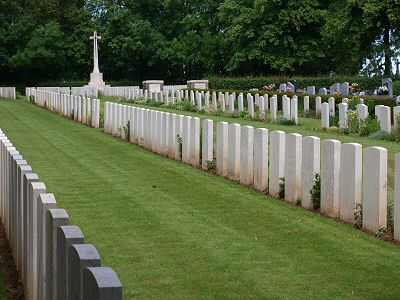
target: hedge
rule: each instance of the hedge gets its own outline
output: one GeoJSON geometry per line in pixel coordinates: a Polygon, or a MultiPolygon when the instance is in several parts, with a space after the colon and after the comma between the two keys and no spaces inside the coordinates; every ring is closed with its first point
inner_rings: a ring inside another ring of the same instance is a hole
{"type": "Polygon", "coordinates": [[[296,80],[298,88],[305,88],[308,86],[316,86],[316,90],[323,87],[329,88],[332,84],[337,82],[341,83],[345,82],[349,82],[349,84],[358,83],[362,90],[373,90],[377,87],[381,86],[382,78],[377,77],[373,78],[354,76],[310,77],[281,77],[277,76],[269,77],[231,77],[209,76],[208,78],[210,88],[215,89],[249,90],[253,88],[261,89],[265,86],[272,84],[276,84],[277,85],[291,81],[296,80]]]}

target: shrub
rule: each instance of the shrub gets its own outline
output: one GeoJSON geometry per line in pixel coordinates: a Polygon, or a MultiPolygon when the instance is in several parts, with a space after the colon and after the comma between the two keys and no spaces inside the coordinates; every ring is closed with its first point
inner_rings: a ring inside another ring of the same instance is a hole
{"type": "Polygon", "coordinates": [[[400,80],[397,80],[393,82],[393,94],[397,96],[400,95],[400,80]]]}
{"type": "Polygon", "coordinates": [[[127,125],[123,127],[124,134],[125,136],[125,140],[128,141],[129,141],[130,137],[130,121],[128,121],[127,125]]]}
{"type": "Polygon", "coordinates": [[[279,199],[283,199],[285,195],[285,178],[283,177],[281,178],[279,178],[279,199]]]}
{"type": "Polygon", "coordinates": [[[295,121],[287,119],[283,117],[280,117],[278,118],[273,122],[280,125],[291,126],[292,126],[296,125],[295,121]]]}
{"type": "Polygon", "coordinates": [[[183,139],[178,133],[177,137],[177,141],[179,145],[179,156],[181,160],[182,158],[182,151],[183,143],[183,139]]]}
{"type": "Polygon", "coordinates": [[[206,166],[209,171],[217,170],[216,169],[216,160],[214,159],[210,161],[211,160],[208,160],[206,162],[206,166]]]}
{"type": "Polygon", "coordinates": [[[379,131],[380,131],[380,126],[378,121],[375,116],[373,117],[369,117],[364,120],[361,120],[360,123],[359,135],[362,136],[368,136],[379,131]]]}
{"type": "Polygon", "coordinates": [[[158,102],[152,99],[149,99],[146,103],[147,105],[155,107],[159,107],[163,105],[164,103],[160,101],[158,102]]]}
{"type": "Polygon", "coordinates": [[[376,132],[371,134],[369,137],[375,139],[381,140],[385,140],[389,137],[387,136],[390,134],[385,131],[378,131],[376,132]]]}
{"type": "Polygon", "coordinates": [[[321,179],[320,174],[316,173],[314,176],[314,184],[311,190],[310,191],[311,198],[313,203],[313,208],[316,210],[320,209],[321,197],[321,179]]]}
{"type": "Polygon", "coordinates": [[[361,229],[362,227],[362,205],[360,204],[356,204],[356,206],[354,214],[354,221],[355,219],[354,227],[358,229],[361,229]]]}

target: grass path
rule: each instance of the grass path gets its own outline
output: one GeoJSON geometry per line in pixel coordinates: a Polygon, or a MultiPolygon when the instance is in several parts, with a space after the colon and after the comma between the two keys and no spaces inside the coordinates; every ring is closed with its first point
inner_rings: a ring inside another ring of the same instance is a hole
{"type": "Polygon", "coordinates": [[[172,161],[107,135],[102,132],[61,117],[21,100],[13,101],[1,100],[0,105],[0,126],[46,184],[48,191],[54,193],[60,206],[67,209],[74,223],[82,228],[86,242],[96,244],[104,264],[115,269],[123,282],[125,299],[177,299],[274,298],[297,299],[302,298],[353,299],[396,298],[400,293],[400,246],[381,241],[359,231],[278,200],[273,199],[229,181],[178,162],[172,161]]]}

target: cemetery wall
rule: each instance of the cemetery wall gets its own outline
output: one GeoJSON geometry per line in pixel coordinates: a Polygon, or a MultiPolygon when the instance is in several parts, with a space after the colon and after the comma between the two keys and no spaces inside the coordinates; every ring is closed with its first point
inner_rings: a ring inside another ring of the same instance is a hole
{"type": "Polygon", "coordinates": [[[55,196],[47,190],[45,183],[41,182],[38,176],[5,134],[0,129],[0,217],[7,236],[19,276],[24,287],[25,299],[79,299],[92,300],[108,299],[112,300],[122,299],[122,285],[116,273],[110,268],[102,266],[100,255],[94,245],[85,243],[84,235],[79,227],[72,224],[68,212],[58,206],[55,196]]]}

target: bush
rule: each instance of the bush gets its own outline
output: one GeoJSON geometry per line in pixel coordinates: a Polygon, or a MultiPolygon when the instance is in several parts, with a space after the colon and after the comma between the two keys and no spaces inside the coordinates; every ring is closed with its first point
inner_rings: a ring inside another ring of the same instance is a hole
{"type": "Polygon", "coordinates": [[[393,93],[395,96],[399,96],[400,94],[400,80],[397,80],[393,82],[393,93]]]}
{"type": "Polygon", "coordinates": [[[283,117],[279,117],[281,118],[277,118],[273,123],[281,125],[289,126],[293,126],[296,125],[295,121],[287,119],[283,117]]]}
{"type": "Polygon", "coordinates": [[[313,207],[315,210],[320,209],[321,195],[321,179],[320,174],[316,173],[314,176],[314,184],[311,190],[310,191],[311,198],[313,203],[313,207]]]}
{"type": "Polygon", "coordinates": [[[375,139],[382,140],[386,140],[389,134],[390,133],[388,133],[384,131],[378,131],[376,132],[371,134],[369,137],[375,139]]]}
{"type": "Polygon", "coordinates": [[[374,139],[391,141],[394,142],[400,142],[400,130],[396,129],[398,130],[393,130],[393,131],[389,133],[384,131],[379,131],[372,134],[369,137],[374,139]]]}

